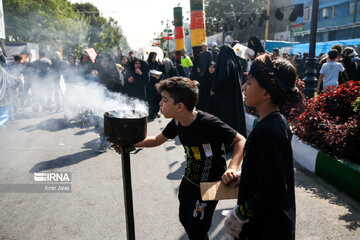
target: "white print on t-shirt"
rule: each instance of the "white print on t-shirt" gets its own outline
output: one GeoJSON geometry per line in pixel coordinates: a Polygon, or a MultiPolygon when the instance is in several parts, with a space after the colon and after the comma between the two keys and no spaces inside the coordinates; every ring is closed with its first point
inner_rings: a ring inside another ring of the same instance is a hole
{"type": "Polygon", "coordinates": [[[206,158],[207,157],[212,157],[213,155],[212,151],[211,146],[210,144],[203,144],[203,146],[206,158]]]}
{"type": "Polygon", "coordinates": [[[197,200],[195,208],[193,213],[193,217],[196,218],[198,217],[198,213],[202,214],[200,216],[200,220],[203,220],[205,213],[205,207],[208,205],[204,202],[200,203],[199,200],[197,200]]]}

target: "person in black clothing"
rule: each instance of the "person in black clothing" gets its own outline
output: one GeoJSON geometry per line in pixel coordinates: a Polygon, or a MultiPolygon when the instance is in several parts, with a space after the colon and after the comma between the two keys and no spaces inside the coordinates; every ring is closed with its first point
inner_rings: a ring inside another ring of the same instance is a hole
{"type": "Polygon", "coordinates": [[[74,83],[78,81],[79,80],[79,76],[77,67],[75,55],[71,54],[68,57],[68,63],[65,68],[66,68],[63,74],[64,79],[65,83],[74,83]]]}
{"type": "Polygon", "coordinates": [[[283,239],[290,240],[295,238],[295,198],[293,157],[291,143],[292,134],[286,119],[279,113],[279,107],[296,96],[296,71],[289,61],[280,59],[272,62],[269,55],[260,55],[252,64],[248,79],[243,87],[246,105],[256,107],[259,113],[259,121],[250,134],[245,145],[237,205],[225,220],[225,227],[230,235],[242,240],[283,239]]]}
{"type": "MultiPolygon", "coordinates": [[[[156,136],[148,136],[142,142],[135,144],[135,147],[153,147],[161,145],[169,139],[172,139],[178,136],[185,152],[187,164],[184,175],[180,185],[178,197],[180,205],[179,208],[179,218],[190,240],[204,240],[208,239],[208,233],[217,201],[202,201],[200,191],[200,182],[222,181],[225,185],[236,182],[239,176],[238,169],[241,161],[242,151],[246,139],[233,129],[214,116],[202,111],[198,111],[194,109],[198,98],[198,90],[195,83],[190,79],[183,77],[173,77],[162,81],[156,85],[157,89],[162,94],[162,99],[160,103],[161,111],[165,118],[172,118],[163,131],[156,136]],[[226,166],[226,155],[222,144],[234,145],[233,156],[228,166],[226,166]]],[[[115,151],[120,152],[120,148],[118,146],[115,151]]]]}
{"type": "Polygon", "coordinates": [[[42,106],[43,110],[47,109],[46,103],[45,102],[45,98],[49,91],[45,88],[49,85],[49,74],[51,63],[52,65],[51,61],[47,56],[47,51],[43,49],[39,50],[39,55],[40,59],[36,61],[31,64],[33,72],[33,79],[31,87],[32,101],[32,107],[33,111],[37,112],[38,111],[40,106],[42,106]]]}
{"type": "MultiPolygon", "coordinates": [[[[343,57],[342,62],[345,69],[345,78],[344,78],[346,82],[350,80],[356,81],[359,80],[358,69],[358,64],[355,60],[354,62],[355,53],[355,49],[351,47],[346,47],[343,52],[343,57]]],[[[341,84],[341,82],[338,83],[341,84]]]]}
{"type": "Polygon", "coordinates": [[[164,79],[176,76],[179,76],[178,69],[174,65],[170,59],[170,58],[167,57],[165,51],[164,53],[164,57],[162,61],[163,65],[163,68],[161,68],[165,71],[163,71],[164,79]]]}
{"type": "Polygon", "coordinates": [[[294,65],[297,71],[297,73],[299,77],[299,78],[303,79],[305,76],[305,66],[303,58],[301,57],[301,53],[297,53],[295,56],[294,63],[294,65]]]}
{"type": "Polygon", "coordinates": [[[128,96],[137,98],[143,100],[145,100],[146,92],[146,86],[149,81],[149,67],[147,63],[145,61],[135,58],[134,60],[130,62],[129,67],[129,69],[125,77],[125,81],[124,90],[125,92],[128,96]]]}
{"type": "Polygon", "coordinates": [[[129,66],[129,58],[125,57],[127,56],[122,56],[121,61],[121,63],[120,63],[123,69],[121,73],[122,73],[123,76],[126,76],[129,66]]]}
{"type": "Polygon", "coordinates": [[[214,104],[212,113],[233,128],[242,135],[246,137],[246,130],[245,115],[242,96],[241,87],[241,68],[238,61],[234,51],[229,45],[226,44],[220,48],[219,61],[217,65],[215,82],[213,89],[214,92],[213,99],[214,104]]]}
{"type": "Polygon", "coordinates": [[[95,63],[96,63],[96,70],[98,71],[98,75],[100,83],[104,85],[107,89],[108,91],[113,92],[122,92],[123,90],[124,82],[123,77],[116,65],[110,54],[102,54],[97,56],[95,63]]]}
{"type": "Polygon", "coordinates": [[[83,53],[80,57],[80,62],[78,71],[80,76],[82,76],[84,79],[92,81],[95,77],[92,74],[93,69],[93,65],[88,55],[84,54],[83,53]]]}
{"type": "Polygon", "coordinates": [[[254,50],[255,54],[254,59],[257,56],[262,54],[265,53],[264,47],[263,47],[259,38],[255,36],[252,36],[251,38],[250,36],[247,47],[253,50],[254,50]]]}
{"type": "MultiPolygon", "coordinates": [[[[104,85],[105,89],[104,95],[108,95],[116,93],[122,93],[124,90],[124,81],[123,77],[110,54],[103,54],[97,55],[94,66],[98,73],[98,79],[100,84],[104,85]]],[[[110,145],[105,138],[104,134],[103,117],[98,117],[95,113],[92,120],[95,124],[95,128],[98,133],[100,138],[100,142],[99,146],[97,150],[100,153],[107,151],[107,150],[110,145]]]]}
{"type": "Polygon", "coordinates": [[[211,45],[212,49],[211,47],[212,58],[213,56],[213,60],[216,64],[218,61],[219,53],[219,49],[217,47],[217,43],[215,42],[214,41],[211,45]]]}
{"type": "MultiPolygon", "coordinates": [[[[149,119],[155,119],[153,118],[160,116],[158,115],[159,109],[159,103],[161,99],[161,95],[157,92],[155,86],[159,81],[161,77],[162,76],[156,76],[152,74],[150,74],[150,80],[147,86],[147,98],[149,105],[149,119]]],[[[160,64],[156,59],[157,55],[155,52],[150,52],[147,62],[149,66],[149,69],[152,70],[161,71],[162,73],[162,68],[160,64]]]]}
{"type": "Polygon", "coordinates": [[[213,62],[211,62],[208,68],[208,69],[198,83],[199,93],[199,98],[197,106],[197,109],[207,112],[212,112],[212,103],[210,99],[213,92],[212,92],[215,82],[216,73],[215,75],[216,65],[216,64],[213,60],[213,62]]]}
{"type": "Polygon", "coordinates": [[[208,46],[207,43],[203,43],[202,46],[202,50],[200,53],[200,54],[197,65],[194,64],[194,67],[197,66],[197,72],[198,72],[200,77],[202,77],[205,73],[205,72],[208,68],[208,67],[213,60],[213,58],[212,53],[208,50],[208,46]]]}
{"type": "Polygon", "coordinates": [[[56,111],[59,111],[61,107],[60,102],[60,82],[61,76],[64,72],[66,68],[66,62],[62,60],[61,53],[57,51],[57,52],[54,53],[54,57],[51,59],[52,63],[50,67],[50,74],[48,84],[49,89],[47,99],[47,107],[50,108],[52,100],[52,96],[54,96],[55,103],[56,107],[56,111]]]}
{"type": "Polygon", "coordinates": [[[123,51],[121,47],[118,47],[117,50],[117,54],[114,60],[116,64],[123,64],[121,63],[123,55],[123,51]]]}

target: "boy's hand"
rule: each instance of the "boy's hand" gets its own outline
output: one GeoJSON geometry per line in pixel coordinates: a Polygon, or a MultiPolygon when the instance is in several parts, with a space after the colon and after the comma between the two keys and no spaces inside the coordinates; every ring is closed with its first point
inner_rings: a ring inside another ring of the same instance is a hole
{"type": "Polygon", "coordinates": [[[240,172],[237,171],[233,169],[227,169],[224,174],[223,174],[221,178],[223,183],[225,184],[236,183],[240,181],[240,174],[241,176],[240,172]]]}
{"type": "Polygon", "coordinates": [[[229,214],[225,220],[225,227],[229,235],[233,237],[238,237],[241,231],[244,224],[250,220],[241,220],[236,213],[236,208],[239,206],[236,206],[229,214]]]}

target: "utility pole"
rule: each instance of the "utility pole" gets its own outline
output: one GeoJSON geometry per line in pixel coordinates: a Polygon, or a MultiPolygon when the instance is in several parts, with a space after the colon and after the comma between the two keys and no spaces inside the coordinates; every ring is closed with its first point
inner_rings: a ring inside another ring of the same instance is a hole
{"type": "Polygon", "coordinates": [[[314,95],[315,90],[317,82],[317,78],[315,76],[315,67],[316,61],[315,54],[316,44],[317,22],[318,18],[319,0],[313,0],[312,9],[311,21],[310,40],[309,56],[306,62],[306,69],[304,81],[305,83],[305,87],[304,92],[307,97],[312,98],[314,95]]]}
{"type": "Polygon", "coordinates": [[[351,33],[351,38],[354,39],[355,37],[355,30],[357,15],[358,6],[358,2],[359,1],[355,0],[354,3],[353,21],[353,25],[351,33]]]}
{"type": "MultiPolygon", "coordinates": [[[[268,36],[269,24],[269,17],[266,19],[265,35],[264,41],[265,39],[265,41],[268,40],[268,36]]],[[[270,0],[267,0],[267,16],[271,16],[270,15],[270,0]]]]}
{"type": "MultiPolygon", "coordinates": [[[[167,19],[166,21],[166,25],[165,29],[167,40],[166,38],[167,42],[167,51],[168,57],[170,52],[169,46],[170,34],[170,30],[171,30],[169,25],[169,21],[171,20],[167,19]]],[[[162,24],[165,22],[161,21],[162,24]]]]}

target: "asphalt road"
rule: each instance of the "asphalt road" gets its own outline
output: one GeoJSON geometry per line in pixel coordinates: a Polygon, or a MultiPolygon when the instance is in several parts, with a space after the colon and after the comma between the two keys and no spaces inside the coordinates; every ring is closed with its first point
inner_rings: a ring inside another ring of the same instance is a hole
{"type": "MultiPolygon", "coordinates": [[[[85,127],[75,122],[64,124],[63,113],[38,113],[22,112],[17,114],[17,121],[0,129],[0,189],[7,184],[15,189],[21,184],[39,184],[34,182],[34,172],[71,172],[71,193],[0,192],[0,239],[126,239],[126,231],[121,160],[120,156],[113,151],[99,154],[95,151],[97,143],[97,135],[92,127],[85,127]]],[[[172,140],[156,148],[142,150],[135,154],[131,154],[132,180],[136,238],[149,240],[170,239],[188,239],[178,220],[178,203],[177,196],[178,186],[185,167],[183,148],[178,141],[172,140]]],[[[297,214],[296,239],[360,239],[360,204],[326,183],[311,173],[296,165],[295,172],[297,214]]],[[[228,239],[223,227],[224,218],[220,213],[235,206],[236,200],[221,200],[214,215],[213,223],[210,233],[210,239],[228,239]]],[[[148,135],[157,134],[166,124],[169,119],[159,118],[148,124],[148,135]]]]}

